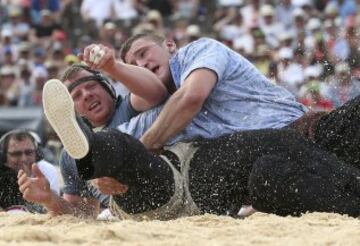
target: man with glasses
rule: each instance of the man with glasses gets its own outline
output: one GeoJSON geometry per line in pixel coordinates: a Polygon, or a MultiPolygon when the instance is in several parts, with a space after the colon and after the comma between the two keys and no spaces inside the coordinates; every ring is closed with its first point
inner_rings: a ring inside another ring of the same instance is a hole
{"type": "Polygon", "coordinates": [[[15,130],[9,132],[2,137],[0,141],[1,151],[1,162],[7,167],[13,170],[17,173],[21,169],[25,170],[25,171],[30,177],[34,174],[44,176],[49,182],[51,191],[59,194],[59,179],[55,167],[51,164],[44,160],[43,160],[41,152],[38,145],[37,137],[33,132],[26,130],[15,130]],[[32,166],[35,162],[37,164],[32,166]]]}

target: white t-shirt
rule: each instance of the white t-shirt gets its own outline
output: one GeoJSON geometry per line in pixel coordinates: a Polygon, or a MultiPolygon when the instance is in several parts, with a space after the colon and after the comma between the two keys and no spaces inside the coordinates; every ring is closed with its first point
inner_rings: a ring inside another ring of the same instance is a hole
{"type": "Polygon", "coordinates": [[[52,191],[56,192],[56,194],[60,194],[60,185],[58,173],[56,169],[53,165],[48,162],[44,160],[42,160],[37,163],[37,164],[40,170],[49,182],[50,183],[50,187],[52,191]]]}
{"type": "Polygon", "coordinates": [[[81,8],[81,12],[82,16],[86,19],[90,18],[95,20],[98,27],[102,25],[104,20],[107,19],[111,18],[111,13],[113,6],[113,0],[84,0],[82,3],[81,8]]]}
{"type": "Polygon", "coordinates": [[[127,20],[135,18],[139,15],[138,14],[133,4],[133,1],[131,0],[114,0],[113,3],[114,8],[117,20],[118,19],[123,20],[127,20]]]}

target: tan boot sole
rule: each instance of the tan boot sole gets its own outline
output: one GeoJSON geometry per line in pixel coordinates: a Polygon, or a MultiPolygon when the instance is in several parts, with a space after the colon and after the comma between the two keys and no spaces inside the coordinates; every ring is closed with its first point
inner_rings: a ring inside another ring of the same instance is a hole
{"type": "Polygon", "coordinates": [[[69,155],[75,159],[80,159],[86,156],[89,151],[89,144],[87,139],[76,120],[74,104],[73,100],[66,87],[60,80],[52,79],[47,81],[45,85],[44,85],[42,98],[43,102],[44,112],[50,124],[57,134],[69,155]]]}

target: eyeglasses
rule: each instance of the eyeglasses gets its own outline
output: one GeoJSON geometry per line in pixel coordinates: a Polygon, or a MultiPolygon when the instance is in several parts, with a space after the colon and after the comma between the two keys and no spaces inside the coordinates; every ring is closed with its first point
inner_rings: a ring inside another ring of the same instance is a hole
{"type": "Polygon", "coordinates": [[[18,158],[22,157],[23,154],[25,154],[25,156],[33,156],[35,154],[35,150],[33,149],[25,149],[27,150],[19,151],[7,152],[7,154],[8,154],[13,158],[18,158]]]}

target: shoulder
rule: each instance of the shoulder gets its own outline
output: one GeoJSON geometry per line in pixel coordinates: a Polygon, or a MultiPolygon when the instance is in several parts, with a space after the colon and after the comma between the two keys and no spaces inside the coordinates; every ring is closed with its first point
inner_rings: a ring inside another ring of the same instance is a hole
{"type": "Polygon", "coordinates": [[[121,124],[129,121],[132,117],[136,116],[139,112],[135,110],[131,104],[130,99],[130,94],[129,94],[124,97],[119,98],[116,106],[115,111],[111,119],[107,125],[108,127],[113,128],[114,128],[121,124]]]}
{"type": "Polygon", "coordinates": [[[211,56],[226,55],[228,54],[230,49],[222,43],[213,39],[209,38],[201,38],[195,41],[194,41],[187,45],[182,48],[180,48],[176,54],[177,59],[181,62],[191,62],[195,59],[207,57],[211,56]]]}
{"type": "Polygon", "coordinates": [[[182,48],[179,49],[180,53],[183,50],[203,49],[210,46],[219,47],[219,48],[222,47],[222,48],[225,47],[223,44],[218,41],[217,40],[205,37],[203,38],[201,38],[190,43],[182,48]]]}

